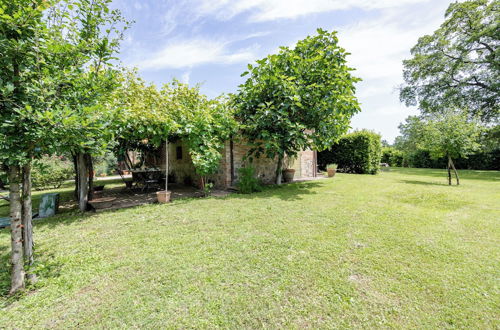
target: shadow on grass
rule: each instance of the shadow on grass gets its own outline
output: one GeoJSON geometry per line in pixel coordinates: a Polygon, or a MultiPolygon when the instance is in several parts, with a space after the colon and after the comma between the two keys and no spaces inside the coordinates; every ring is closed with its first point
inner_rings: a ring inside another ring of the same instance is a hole
{"type": "MultiPolygon", "coordinates": [[[[446,169],[435,169],[413,168],[391,168],[391,172],[400,174],[405,175],[412,175],[443,178],[443,180],[447,180],[447,173],[446,169]]],[[[464,170],[458,169],[460,179],[471,180],[481,180],[493,182],[500,181],[500,171],[493,171],[471,170],[464,170]]]]}
{"type": "MultiPolygon", "coordinates": [[[[449,186],[449,184],[444,182],[442,183],[426,181],[410,180],[400,180],[400,182],[407,184],[425,185],[432,186],[449,186]]],[[[451,185],[454,186],[456,186],[456,184],[451,185]]]]}
{"type": "Polygon", "coordinates": [[[281,185],[282,186],[273,185],[265,186],[263,191],[255,193],[247,194],[233,193],[224,198],[231,199],[253,199],[273,197],[277,197],[282,200],[287,201],[292,201],[299,200],[303,199],[303,196],[306,195],[316,194],[318,193],[312,189],[323,185],[323,183],[316,181],[311,181],[307,182],[299,182],[281,185]]]}

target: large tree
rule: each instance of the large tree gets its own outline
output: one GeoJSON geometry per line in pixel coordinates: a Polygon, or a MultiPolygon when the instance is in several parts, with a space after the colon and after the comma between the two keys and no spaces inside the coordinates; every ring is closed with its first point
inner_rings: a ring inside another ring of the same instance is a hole
{"type": "Polygon", "coordinates": [[[55,85],[55,79],[45,74],[53,64],[45,60],[49,51],[47,43],[49,33],[43,13],[50,6],[47,2],[40,0],[26,1],[15,0],[1,3],[0,11],[0,152],[0,159],[7,168],[9,175],[11,230],[12,251],[11,256],[12,273],[11,282],[11,294],[24,287],[25,273],[24,263],[31,264],[33,260],[33,248],[31,218],[31,187],[30,172],[32,159],[47,151],[49,130],[41,124],[41,111],[51,111],[51,102],[49,92],[55,85]]]}
{"type": "Polygon", "coordinates": [[[471,0],[452,3],[446,11],[444,23],[432,34],[421,37],[411,51],[413,58],[403,61],[405,82],[400,91],[400,99],[408,105],[418,105],[421,110],[426,113],[436,113],[448,108],[468,109],[470,118],[479,114],[484,121],[498,121],[500,105],[500,52],[499,48],[500,40],[500,2],[496,0],[471,0]]]}
{"type": "MultiPolygon", "coordinates": [[[[119,13],[108,9],[110,0],[14,0],[0,3],[0,116],[1,121],[0,140],[0,160],[8,166],[10,195],[12,246],[11,260],[12,270],[11,293],[15,293],[25,286],[25,260],[28,267],[33,261],[33,246],[31,218],[31,165],[32,159],[76,143],[82,147],[94,144],[87,129],[93,125],[85,114],[96,115],[103,88],[102,79],[109,82],[110,78],[102,69],[112,60],[112,53],[116,46],[112,38],[119,13]],[[80,128],[78,134],[70,134],[76,126],[80,128]]],[[[105,130],[94,131],[95,136],[107,135],[105,130]]]]}
{"type": "Polygon", "coordinates": [[[277,159],[276,183],[281,184],[283,161],[286,156],[294,156],[301,150],[309,147],[319,150],[327,148],[348,129],[351,117],[360,110],[355,94],[354,83],[360,80],[351,75],[352,68],[347,65],[346,57],[348,53],[339,45],[336,33],[319,29],[318,34],[297,42],[294,48],[282,47],[279,52],[257,61],[256,65],[248,64],[248,71],[242,74],[251,76],[239,88],[235,101],[237,108],[237,118],[242,124],[242,132],[253,146],[250,153],[258,157],[262,154],[277,159]]]}

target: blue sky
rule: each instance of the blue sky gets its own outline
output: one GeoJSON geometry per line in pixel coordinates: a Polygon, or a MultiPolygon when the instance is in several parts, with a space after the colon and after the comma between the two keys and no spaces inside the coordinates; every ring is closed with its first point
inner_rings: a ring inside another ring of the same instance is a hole
{"type": "Polygon", "coordinates": [[[214,97],[222,93],[235,92],[244,79],[239,76],[246,68],[247,64],[277,51],[280,46],[293,46],[295,42],[315,33],[317,28],[338,31],[341,46],[351,53],[348,59],[357,76],[364,80],[357,85],[357,95],[362,105],[362,111],[353,118],[351,126],[355,129],[367,128],[377,131],[390,142],[398,135],[397,125],[409,115],[418,113],[416,109],[407,108],[399,102],[397,88],[402,82],[402,60],[410,56],[409,51],[420,36],[431,33],[440,25],[450,0],[174,0],[115,0],[113,6],[121,9],[126,18],[136,22],[127,33],[120,57],[125,65],[138,67],[142,77],[159,85],[177,78],[190,84],[200,83],[202,91],[210,97],[214,97]]]}

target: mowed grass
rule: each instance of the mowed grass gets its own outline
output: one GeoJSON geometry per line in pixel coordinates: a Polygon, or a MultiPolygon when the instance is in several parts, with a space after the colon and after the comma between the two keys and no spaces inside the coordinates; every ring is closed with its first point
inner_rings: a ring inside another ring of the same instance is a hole
{"type": "Polygon", "coordinates": [[[462,171],[462,185],[449,187],[443,170],[395,169],[375,176],[338,174],[335,178],[288,185],[251,195],[233,195],[223,198],[181,200],[167,205],[151,205],[85,216],[65,214],[35,223],[38,283],[30,292],[16,298],[7,298],[8,278],[9,231],[0,230],[0,291],[0,328],[44,327],[65,328],[171,327],[180,328],[279,328],[411,327],[416,328],[457,327],[462,328],[499,328],[500,294],[499,289],[500,267],[500,172],[462,171]]]}
{"type": "MultiPolygon", "coordinates": [[[[56,192],[60,194],[60,203],[65,206],[59,210],[62,212],[71,211],[69,210],[76,208],[76,201],[74,201],[74,181],[68,181],[63,183],[59,189],[51,189],[39,191],[36,190],[32,192],[33,207],[35,214],[37,211],[43,194],[56,192]]],[[[109,178],[100,178],[94,180],[94,185],[105,185],[105,189],[117,187],[124,187],[125,185],[121,179],[109,178]]],[[[5,199],[0,199],[0,217],[9,217],[9,204],[5,199]]],[[[8,197],[8,192],[5,192],[0,195],[8,197]]]]}

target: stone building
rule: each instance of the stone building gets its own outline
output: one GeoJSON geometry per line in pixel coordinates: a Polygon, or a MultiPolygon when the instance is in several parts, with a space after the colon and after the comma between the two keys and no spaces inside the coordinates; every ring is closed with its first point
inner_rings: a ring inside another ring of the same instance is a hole
{"type": "MultiPolygon", "coordinates": [[[[222,157],[219,168],[216,174],[209,176],[208,180],[214,183],[215,187],[220,188],[227,188],[233,186],[238,180],[238,169],[245,165],[245,158],[250,147],[242,143],[227,141],[222,151],[222,157]]],[[[200,179],[196,172],[193,164],[191,160],[187,146],[180,140],[178,141],[169,143],[169,182],[198,185],[200,179]]],[[[284,168],[290,168],[295,170],[295,174],[294,179],[309,178],[316,176],[317,169],[316,164],[317,158],[316,151],[308,150],[303,150],[295,157],[291,159],[285,159],[284,168]]],[[[275,182],[275,173],[277,160],[262,156],[259,158],[254,158],[252,165],[255,169],[256,174],[261,181],[266,184],[270,184],[275,182]]],[[[165,145],[161,149],[161,164],[157,164],[159,168],[165,169],[165,145]]]]}

